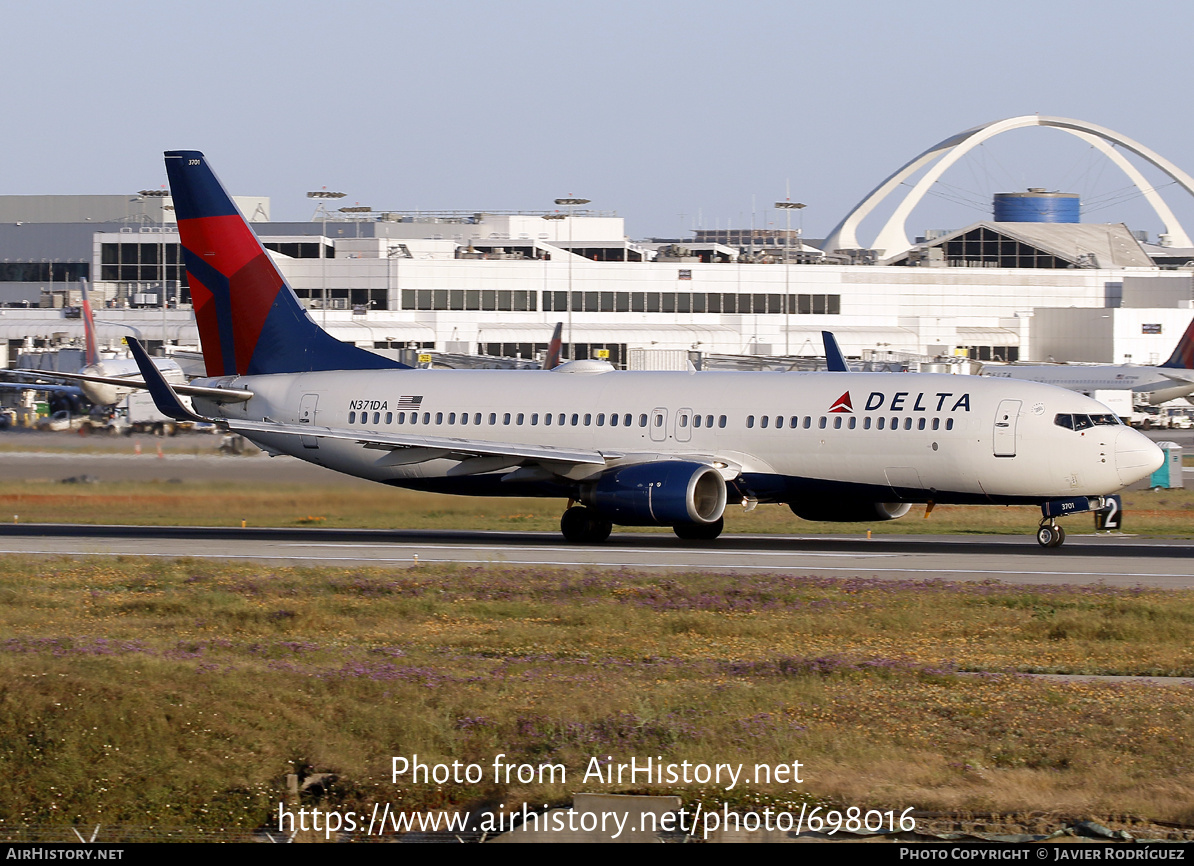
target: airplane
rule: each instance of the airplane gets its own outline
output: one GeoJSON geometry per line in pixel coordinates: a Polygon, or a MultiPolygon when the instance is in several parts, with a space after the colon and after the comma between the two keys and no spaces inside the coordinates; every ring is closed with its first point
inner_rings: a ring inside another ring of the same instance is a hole
{"type": "MultiPolygon", "coordinates": [[[[96,324],[90,302],[88,285],[85,280],[81,282],[82,304],[81,310],[85,336],[84,365],[77,373],[28,371],[23,372],[38,373],[44,377],[78,382],[84,396],[95,406],[112,406],[120,402],[133,391],[145,387],[136,362],[130,358],[102,358],[99,353],[96,324]]],[[[187,381],[181,367],[174,360],[167,358],[154,358],[152,364],[162,372],[167,381],[181,385],[187,381]]]]}
{"type": "Polygon", "coordinates": [[[1122,423],[1102,404],[1070,391],[1029,382],[939,374],[850,373],[840,358],[831,372],[630,372],[593,360],[569,361],[550,370],[417,370],[331,337],[308,315],[199,151],[169,151],[165,158],[208,376],[177,388],[163,380],[136,339],[126,340],[160,411],[177,419],[215,421],[267,450],[398,487],[457,494],[557,497],[567,501],[560,530],[571,543],[598,543],[608,538],[614,524],[668,526],[684,540],[709,541],[721,534],[727,502],[784,503],[799,517],[812,520],[867,521],[898,519],[915,503],[1034,504],[1043,509],[1036,540],[1048,548],[1064,542],[1060,515],[1116,508],[1116,491],[1147,476],[1164,461],[1159,447],[1122,423]],[[179,393],[192,395],[193,411],[178,401],[179,393]]]}
{"type": "Polygon", "coordinates": [[[1048,365],[985,365],[980,372],[980,376],[1024,380],[1053,385],[1088,394],[1098,390],[1129,390],[1145,398],[1153,406],[1181,397],[1194,398],[1194,320],[1192,320],[1169,358],[1159,366],[1135,365],[1052,364],[1048,365]]]}

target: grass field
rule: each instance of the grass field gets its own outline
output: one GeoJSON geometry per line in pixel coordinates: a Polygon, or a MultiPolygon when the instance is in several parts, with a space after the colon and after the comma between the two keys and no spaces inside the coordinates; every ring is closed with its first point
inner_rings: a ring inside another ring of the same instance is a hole
{"type": "MultiPolygon", "coordinates": [[[[48,481],[0,481],[0,521],[18,518],[21,522],[240,526],[299,526],[349,528],[444,529],[558,531],[564,500],[475,498],[411,492],[382,486],[314,486],[282,483],[265,485],[236,482],[65,484],[48,481]]],[[[895,521],[849,524],[809,522],[795,517],[785,506],[763,505],[748,513],[733,503],[726,510],[726,533],[858,534],[982,533],[1031,535],[1040,519],[1040,510],[1030,506],[937,506],[926,520],[923,506],[915,506],[907,516],[895,521]]],[[[1194,491],[1172,490],[1124,493],[1125,532],[1187,538],[1194,535],[1194,491]]],[[[1093,518],[1088,515],[1063,521],[1068,532],[1093,531],[1093,518]]],[[[617,528],[621,531],[671,531],[667,529],[617,528]]]]}
{"type": "Polygon", "coordinates": [[[135,558],[78,562],[0,559],[0,812],[7,823],[184,826],[218,830],[268,825],[284,795],[286,774],[333,773],[320,805],[368,809],[375,801],[415,810],[498,800],[508,806],[566,802],[574,791],[676,793],[691,802],[739,807],[814,801],[866,808],[1066,813],[1081,816],[1135,815],[1154,820],[1194,823],[1194,687],[1027,677],[1025,672],[1194,676],[1194,592],[880,581],[865,577],[699,575],[432,567],[402,570],[266,569],[183,560],[149,563],[135,558]],[[578,780],[589,757],[803,765],[803,785],[750,785],[728,792],[707,786],[605,785],[578,780]],[[570,773],[567,784],[393,785],[390,758],[416,754],[425,762],[491,762],[501,752],[512,762],[562,762],[570,773]]]}

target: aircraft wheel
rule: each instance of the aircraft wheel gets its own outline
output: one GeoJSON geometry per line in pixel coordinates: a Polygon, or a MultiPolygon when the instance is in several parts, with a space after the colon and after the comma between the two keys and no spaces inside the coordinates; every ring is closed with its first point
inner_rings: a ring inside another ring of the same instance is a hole
{"type": "Polygon", "coordinates": [[[608,538],[612,531],[612,523],[594,514],[590,509],[580,506],[575,506],[566,510],[561,519],[561,531],[567,541],[576,544],[591,544],[603,542],[608,538]]]}
{"type": "Polygon", "coordinates": [[[1044,524],[1039,527],[1037,533],[1037,541],[1042,547],[1051,548],[1059,547],[1064,541],[1065,535],[1064,529],[1060,526],[1044,524]]]}
{"type": "Polygon", "coordinates": [[[717,521],[707,524],[681,524],[673,526],[673,530],[677,537],[684,540],[711,541],[719,537],[724,528],[724,519],[719,517],[717,521]]]}

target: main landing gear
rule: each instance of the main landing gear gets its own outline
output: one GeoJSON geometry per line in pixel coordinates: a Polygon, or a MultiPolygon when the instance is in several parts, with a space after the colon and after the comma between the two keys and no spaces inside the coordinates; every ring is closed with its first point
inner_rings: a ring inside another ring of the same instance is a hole
{"type": "Polygon", "coordinates": [[[703,541],[712,541],[719,537],[724,527],[724,519],[720,517],[715,522],[707,524],[678,524],[673,527],[674,534],[682,540],[703,541]]]}
{"type": "Polygon", "coordinates": [[[590,509],[582,506],[572,506],[565,511],[561,519],[561,531],[567,541],[576,544],[596,544],[605,541],[610,535],[612,531],[612,523],[599,516],[590,509]]]}
{"type": "Polygon", "coordinates": [[[1065,539],[1065,532],[1063,528],[1051,520],[1041,522],[1037,532],[1037,541],[1042,547],[1051,548],[1061,547],[1065,539]]]}

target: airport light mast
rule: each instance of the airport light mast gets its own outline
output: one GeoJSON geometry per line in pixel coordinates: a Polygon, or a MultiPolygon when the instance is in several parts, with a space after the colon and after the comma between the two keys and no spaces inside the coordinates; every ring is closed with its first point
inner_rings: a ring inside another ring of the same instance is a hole
{"type": "Polygon", "coordinates": [[[557,213],[544,215],[544,219],[553,220],[568,219],[568,289],[567,294],[568,360],[575,360],[572,329],[573,291],[573,285],[572,266],[574,253],[572,249],[573,236],[572,231],[574,212],[574,207],[590,203],[589,199],[570,197],[554,199],[554,203],[558,206],[566,206],[570,209],[567,214],[557,213]]]}
{"type": "Polygon", "coordinates": [[[319,215],[321,219],[321,238],[319,246],[319,256],[321,263],[321,303],[323,323],[326,327],[327,294],[326,273],[326,222],[328,214],[324,204],[324,200],[332,200],[347,197],[345,192],[328,191],[326,187],[322,187],[320,190],[307,192],[306,196],[310,199],[320,200],[312,219],[319,215]]]}
{"type": "Polygon", "coordinates": [[[785,275],[784,310],[785,320],[785,356],[790,355],[790,324],[789,319],[791,303],[790,296],[790,250],[791,228],[791,210],[801,210],[807,206],[803,203],[790,201],[790,197],[781,202],[775,202],[774,207],[783,210],[786,215],[787,227],[784,251],[785,275]]]}

